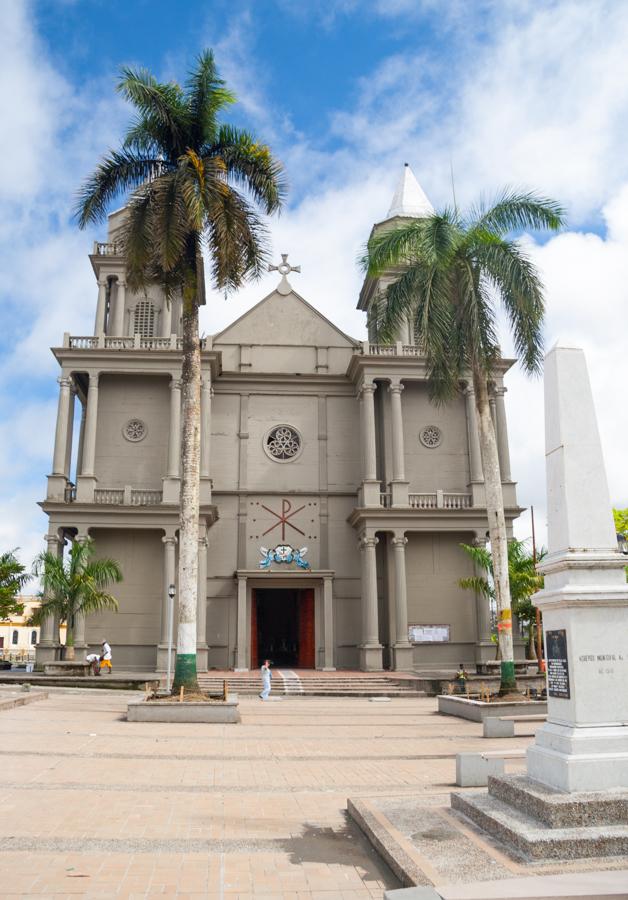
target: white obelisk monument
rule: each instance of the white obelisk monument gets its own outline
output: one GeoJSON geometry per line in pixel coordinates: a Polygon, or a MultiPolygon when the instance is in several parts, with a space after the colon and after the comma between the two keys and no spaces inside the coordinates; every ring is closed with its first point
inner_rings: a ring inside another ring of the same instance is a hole
{"type": "Polygon", "coordinates": [[[540,567],[545,577],[544,589],[532,599],[543,612],[548,674],[548,718],[528,752],[528,777],[557,789],[570,792],[597,791],[628,787],[628,588],[624,571],[625,559],[618,551],[602,451],[584,353],[580,348],[556,345],[547,355],[545,365],[545,414],[549,552],[540,567]]]}

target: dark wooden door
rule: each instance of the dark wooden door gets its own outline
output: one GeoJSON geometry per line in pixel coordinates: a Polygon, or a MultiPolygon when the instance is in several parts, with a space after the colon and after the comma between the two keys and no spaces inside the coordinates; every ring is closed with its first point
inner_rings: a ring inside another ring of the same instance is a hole
{"type": "Polygon", "coordinates": [[[315,669],[315,631],[314,610],[315,606],[314,599],[315,594],[314,589],[304,589],[300,591],[299,614],[299,639],[298,668],[315,669]]]}

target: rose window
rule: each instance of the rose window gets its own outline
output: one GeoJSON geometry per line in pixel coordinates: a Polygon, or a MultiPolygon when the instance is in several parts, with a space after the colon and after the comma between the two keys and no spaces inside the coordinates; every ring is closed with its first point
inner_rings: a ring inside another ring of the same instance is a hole
{"type": "Polygon", "coordinates": [[[147,433],[147,426],[142,420],[135,418],[128,421],[123,428],[123,435],[128,441],[135,442],[143,440],[147,433]]]}
{"type": "Polygon", "coordinates": [[[424,446],[431,449],[440,446],[442,439],[442,434],[441,429],[434,425],[429,425],[422,429],[419,435],[419,439],[424,446]]]}
{"type": "Polygon", "coordinates": [[[301,437],[294,427],[286,425],[280,425],[271,429],[266,436],[264,444],[265,449],[268,455],[276,461],[285,462],[290,461],[298,456],[302,448],[301,437]]]}

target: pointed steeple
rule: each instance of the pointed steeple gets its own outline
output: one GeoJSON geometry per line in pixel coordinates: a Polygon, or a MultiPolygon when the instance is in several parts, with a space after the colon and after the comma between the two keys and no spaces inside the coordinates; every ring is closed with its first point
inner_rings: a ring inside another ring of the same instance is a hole
{"type": "Polygon", "coordinates": [[[405,163],[403,171],[391,203],[386,219],[397,217],[408,217],[417,218],[430,215],[435,211],[417,180],[408,163],[405,163]]]}

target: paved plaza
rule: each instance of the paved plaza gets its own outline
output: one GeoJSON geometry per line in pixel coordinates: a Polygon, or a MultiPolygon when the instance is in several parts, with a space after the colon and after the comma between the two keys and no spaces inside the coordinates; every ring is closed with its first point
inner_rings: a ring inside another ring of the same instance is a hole
{"type": "Polygon", "coordinates": [[[372,799],[412,795],[446,806],[454,778],[456,751],[528,745],[530,737],[493,741],[482,739],[478,724],[437,715],[435,698],[415,698],[376,702],[363,698],[288,697],[264,704],[256,698],[241,699],[242,725],[174,725],[126,723],[124,716],[128,699],[137,695],[125,692],[51,689],[47,700],[0,712],[2,809],[0,824],[0,894],[3,898],[50,897],[305,898],[382,898],[384,889],[399,885],[346,815],[346,797],[372,799]]]}

